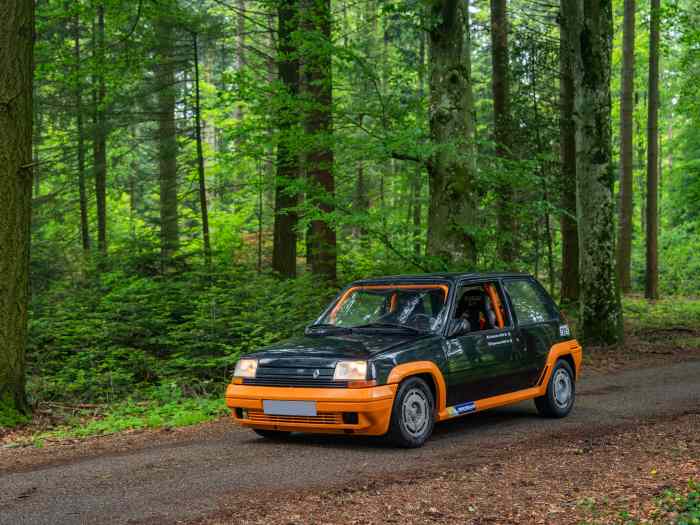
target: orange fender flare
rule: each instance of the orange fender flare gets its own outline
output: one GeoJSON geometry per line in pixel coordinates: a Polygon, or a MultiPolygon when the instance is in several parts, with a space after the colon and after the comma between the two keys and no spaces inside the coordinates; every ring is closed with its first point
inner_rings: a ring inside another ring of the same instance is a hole
{"type": "Polygon", "coordinates": [[[552,346],[548,355],[543,375],[537,383],[542,393],[546,392],[546,388],[553,368],[557,360],[565,356],[570,355],[574,362],[574,368],[575,380],[579,379],[582,362],[582,348],[577,340],[573,339],[565,342],[558,343],[552,346]]]}
{"type": "Polygon", "coordinates": [[[397,384],[411,376],[422,374],[430,374],[436,386],[437,399],[436,400],[436,412],[443,411],[446,405],[447,390],[445,381],[442,372],[434,362],[430,361],[416,361],[395,366],[390,373],[387,382],[389,384],[397,384]]]}

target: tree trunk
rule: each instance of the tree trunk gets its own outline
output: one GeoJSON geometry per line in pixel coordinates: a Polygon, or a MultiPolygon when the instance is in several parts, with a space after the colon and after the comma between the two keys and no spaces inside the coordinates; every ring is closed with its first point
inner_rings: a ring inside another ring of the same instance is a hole
{"type": "MultiPolygon", "coordinates": [[[[237,8],[237,21],[236,54],[236,67],[238,72],[241,73],[246,63],[245,33],[246,9],[246,0],[236,0],[237,8]]],[[[235,118],[240,121],[244,116],[244,112],[242,104],[237,104],[235,111],[235,118]]],[[[282,5],[289,0],[281,0],[282,5]]],[[[282,10],[282,7],[277,8],[282,10]]]]}
{"type": "Polygon", "coordinates": [[[194,33],[193,38],[193,50],[195,81],[195,132],[197,156],[200,210],[202,226],[202,232],[205,262],[207,269],[211,271],[212,260],[208,214],[208,208],[204,161],[202,146],[201,114],[200,93],[199,66],[198,35],[194,33]]]}
{"type": "Polygon", "coordinates": [[[41,194],[41,183],[42,179],[40,158],[40,151],[42,140],[42,115],[38,97],[36,91],[38,86],[34,85],[32,98],[34,106],[33,111],[34,118],[33,129],[33,161],[34,197],[39,197],[41,194]]]}
{"type": "MultiPolygon", "coordinates": [[[[369,192],[369,181],[365,171],[365,163],[363,159],[357,159],[356,176],[354,200],[354,210],[357,214],[361,214],[366,217],[369,212],[370,205],[369,192]]],[[[353,236],[365,240],[367,234],[367,230],[363,223],[358,227],[353,228],[353,236]]],[[[363,125],[364,115],[360,114],[359,118],[360,127],[363,125]]]]}
{"type": "Polygon", "coordinates": [[[76,82],[75,100],[77,145],[78,176],[80,218],[80,228],[82,249],[87,254],[90,249],[89,222],[88,221],[88,205],[85,175],[85,155],[84,134],[83,113],[82,92],[83,88],[81,70],[81,51],[80,40],[81,36],[79,11],[76,11],[74,22],[74,51],[76,82]]]}
{"type": "MultiPolygon", "coordinates": [[[[510,106],[507,0],[491,0],[491,22],[492,86],[494,121],[494,138],[496,145],[495,155],[502,159],[510,158],[511,146],[511,129],[510,106]]],[[[515,259],[515,248],[514,244],[516,231],[513,210],[513,195],[512,186],[508,181],[504,181],[498,189],[499,195],[497,243],[498,258],[507,265],[512,265],[515,259]]]]}
{"type": "MultiPolygon", "coordinates": [[[[360,38],[360,48],[365,57],[372,57],[376,54],[378,21],[377,0],[368,0],[362,5],[359,26],[363,29],[360,38]]],[[[361,158],[357,160],[355,188],[353,203],[354,210],[357,215],[361,215],[363,219],[367,218],[371,205],[369,194],[371,187],[371,181],[367,173],[365,160],[361,158]]],[[[366,72],[362,70],[360,87],[363,92],[368,93],[377,88],[372,79],[366,72]]],[[[367,244],[367,229],[363,223],[353,228],[353,237],[362,239],[367,244]]],[[[364,127],[366,115],[362,112],[365,108],[361,107],[361,111],[357,117],[360,129],[364,127]]],[[[386,60],[383,52],[380,59],[382,66],[383,75],[386,60]]],[[[360,101],[360,105],[365,101],[360,101]]]]}
{"type": "Polygon", "coordinates": [[[28,409],[25,394],[25,352],[28,320],[31,204],[33,179],[32,162],[32,92],[34,25],[34,2],[6,2],[0,18],[0,70],[3,76],[0,85],[0,342],[0,426],[12,424],[15,413],[26,413],[28,409]]]}
{"type": "Polygon", "coordinates": [[[431,23],[429,30],[429,80],[430,94],[429,113],[430,135],[436,150],[428,164],[430,194],[427,255],[440,259],[444,266],[463,267],[476,264],[477,249],[474,232],[477,216],[474,182],[475,167],[473,144],[473,105],[469,61],[470,46],[465,44],[464,32],[469,30],[468,11],[456,0],[435,0],[428,3],[428,16],[431,23]]]}
{"type": "Polygon", "coordinates": [[[299,107],[293,103],[298,99],[299,87],[299,63],[298,54],[294,41],[294,35],[298,30],[298,0],[283,0],[278,5],[278,58],[277,63],[278,77],[284,92],[279,96],[282,102],[277,112],[279,139],[277,146],[274,228],[272,268],[282,276],[291,278],[296,276],[297,232],[298,217],[295,209],[298,205],[298,191],[295,186],[300,170],[298,152],[293,144],[298,122],[296,116],[299,107]]]}
{"type": "MultiPolygon", "coordinates": [[[[424,253],[422,237],[422,199],[423,173],[424,165],[419,164],[413,173],[411,198],[413,206],[412,213],[412,219],[414,250],[414,254],[418,257],[424,253]]],[[[425,92],[425,80],[426,36],[424,32],[421,32],[420,37],[418,59],[419,59],[418,70],[418,96],[421,118],[424,118],[422,109],[425,92]]]]}
{"type": "Polygon", "coordinates": [[[106,149],[107,134],[104,103],[105,105],[106,90],[104,74],[102,68],[107,67],[105,60],[105,38],[104,5],[100,2],[97,6],[97,25],[95,37],[95,54],[96,72],[94,80],[94,129],[93,152],[93,165],[97,214],[98,248],[101,255],[106,257],[107,251],[107,220],[106,197],[106,184],[107,172],[106,149]]]}
{"type": "Polygon", "coordinates": [[[659,93],[659,51],[660,29],[660,0],[651,0],[651,16],[649,40],[648,112],[647,125],[647,188],[646,203],[646,276],[645,297],[652,300],[659,299],[658,282],[658,193],[659,171],[659,146],[658,123],[659,93]]]}
{"type": "Polygon", "coordinates": [[[560,163],[561,209],[562,262],[560,300],[562,304],[573,303],[579,300],[579,261],[578,238],[576,211],[576,143],[575,126],[573,118],[574,104],[574,91],[573,68],[571,52],[571,34],[570,21],[563,11],[560,20],[560,163]]]}
{"type": "MultiPolygon", "coordinates": [[[[539,166],[539,173],[542,186],[542,198],[545,210],[542,219],[544,223],[544,231],[546,239],[547,249],[548,280],[550,293],[553,293],[554,283],[553,242],[551,228],[549,206],[548,171],[544,160],[540,159],[538,162],[539,166]]],[[[535,138],[536,150],[540,156],[545,154],[546,150],[541,132],[540,117],[540,109],[538,100],[537,55],[537,50],[533,41],[530,60],[530,84],[532,101],[533,119],[535,131],[535,138]]]]}
{"type": "Polygon", "coordinates": [[[172,21],[160,15],[156,21],[155,27],[157,40],[157,61],[155,75],[158,104],[158,154],[159,166],[161,257],[164,270],[172,267],[172,259],[179,247],[178,208],[177,156],[178,150],[176,133],[175,110],[176,103],[175,66],[173,51],[174,38],[172,21]]]}
{"type": "Polygon", "coordinates": [[[584,341],[589,344],[617,344],[623,340],[621,303],[616,275],[614,236],[613,170],[611,160],[611,104],[610,81],[612,30],[612,14],[610,0],[564,0],[564,4],[573,4],[571,22],[574,63],[574,80],[576,85],[574,118],[576,127],[577,212],[579,237],[581,302],[579,327],[584,341]]]}
{"type": "Polygon", "coordinates": [[[310,259],[311,271],[331,282],[336,281],[336,233],[330,221],[334,210],[335,186],[333,170],[334,156],[332,142],[333,135],[332,104],[331,15],[330,0],[304,0],[304,24],[305,50],[303,54],[307,112],[305,125],[309,149],[306,153],[306,172],[318,211],[310,226],[311,238],[309,242],[311,250],[310,259]]]}
{"type": "Polygon", "coordinates": [[[620,162],[621,166],[620,177],[620,197],[617,271],[621,290],[624,294],[631,290],[631,257],[634,207],[633,198],[634,153],[633,145],[634,93],[635,49],[635,0],[624,0],[622,75],[620,117],[620,162]]]}

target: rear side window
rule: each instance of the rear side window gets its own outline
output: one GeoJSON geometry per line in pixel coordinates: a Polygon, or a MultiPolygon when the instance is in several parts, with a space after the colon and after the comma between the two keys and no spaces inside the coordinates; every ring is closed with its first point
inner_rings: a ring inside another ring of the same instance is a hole
{"type": "Polygon", "coordinates": [[[520,280],[510,280],[503,282],[512,304],[516,318],[520,324],[537,323],[546,322],[557,318],[558,314],[552,303],[541,288],[535,283],[527,278],[520,280]]]}

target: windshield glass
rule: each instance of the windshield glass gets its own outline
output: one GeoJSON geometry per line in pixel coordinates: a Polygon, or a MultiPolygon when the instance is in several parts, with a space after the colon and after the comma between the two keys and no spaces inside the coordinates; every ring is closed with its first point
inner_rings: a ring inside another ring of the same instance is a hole
{"type": "Polygon", "coordinates": [[[402,329],[415,332],[435,333],[441,329],[446,317],[448,286],[444,284],[425,284],[405,285],[378,285],[354,286],[345,291],[328,313],[318,320],[317,324],[359,329],[402,329]]]}

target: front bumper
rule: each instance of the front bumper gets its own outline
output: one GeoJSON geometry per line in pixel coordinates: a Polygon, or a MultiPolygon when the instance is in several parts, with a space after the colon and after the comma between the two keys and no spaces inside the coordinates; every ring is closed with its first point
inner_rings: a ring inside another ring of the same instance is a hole
{"type": "Polygon", "coordinates": [[[274,430],[320,433],[340,433],[366,435],[383,435],[388,431],[394,397],[397,388],[397,384],[391,384],[365,388],[317,388],[275,387],[229,384],[225,396],[227,405],[232,411],[232,416],[237,423],[247,427],[274,430]],[[263,400],[308,401],[316,401],[317,416],[276,416],[263,414],[263,400]]]}

